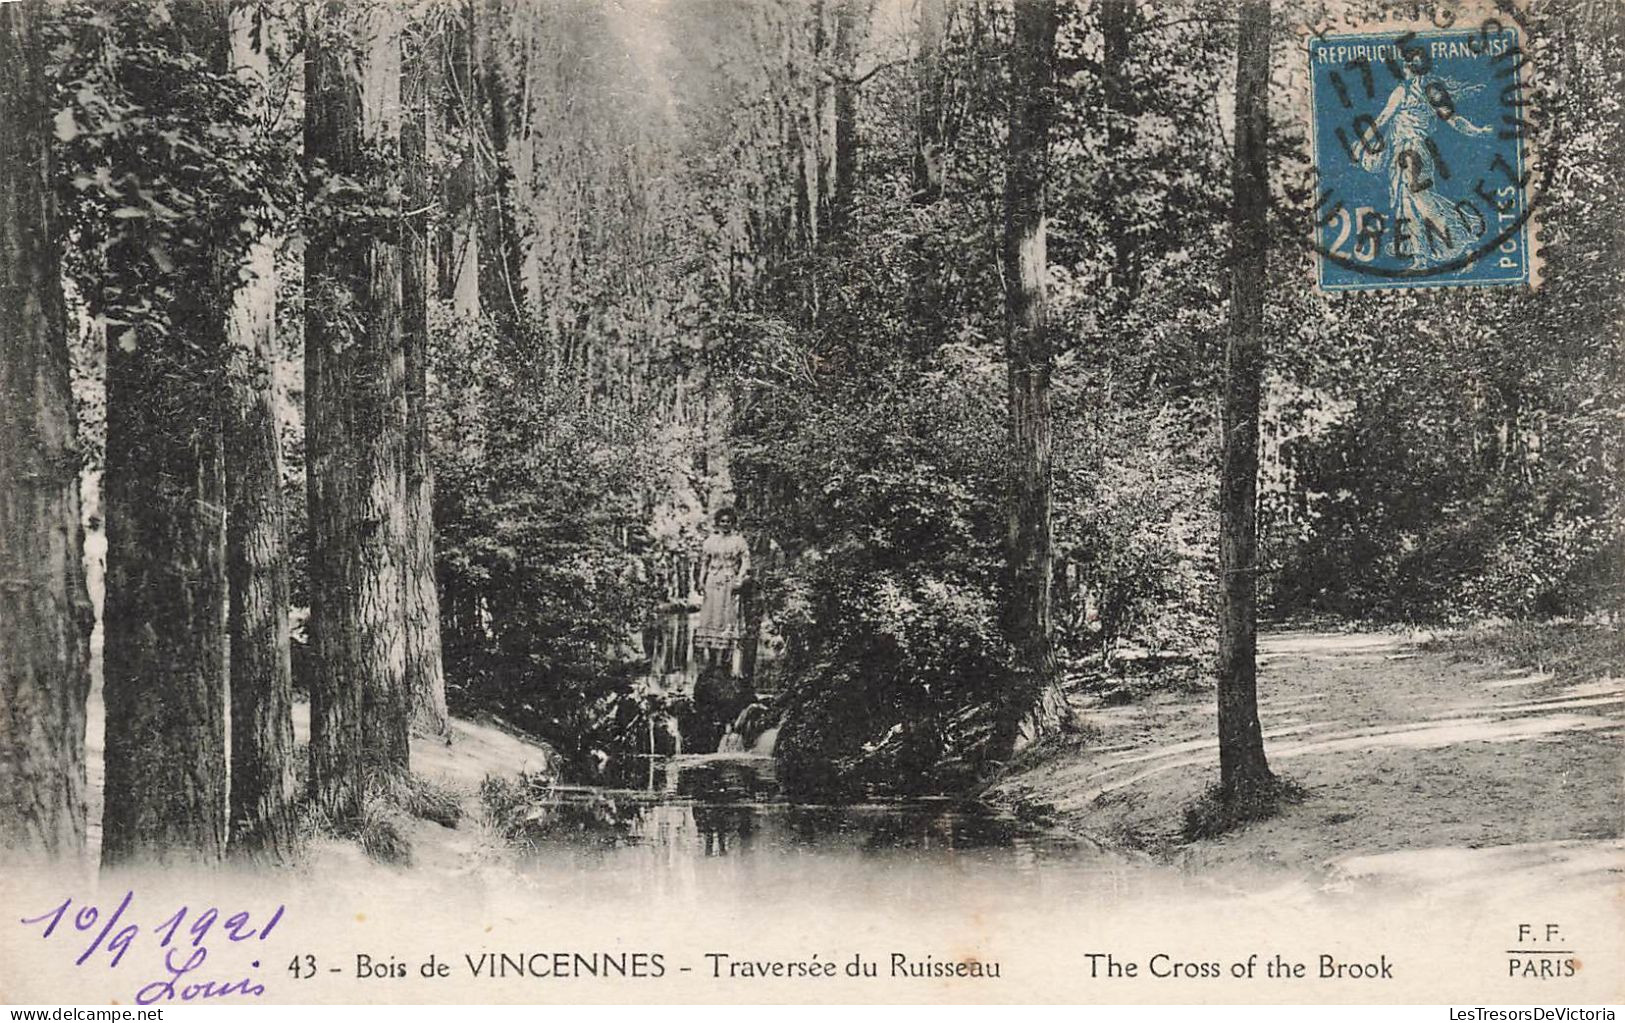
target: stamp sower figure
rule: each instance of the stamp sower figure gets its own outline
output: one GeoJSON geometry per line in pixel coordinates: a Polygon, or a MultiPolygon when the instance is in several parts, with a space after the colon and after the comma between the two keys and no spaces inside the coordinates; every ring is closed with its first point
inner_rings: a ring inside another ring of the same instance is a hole
{"type": "Polygon", "coordinates": [[[1493,128],[1476,125],[1452,110],[1455,101],[1483,90],[1484,86],[1430,75],[1409,77],[1394,88],[1374,125],[1377,132],[1386,132],[1389,143],[1373,151],[1368,148],[1361,152],[1361,167],[1369,172],[1386,173],[1389,179],[1389,198],[1393,208],[1392,221],[1407,220],[1415,240],[1411,258],[1413,269],[1448,262],[1466,253],[1472,240],[1484,232],[1487,224],[1475,208],[1454,204],[1440,192],[1436,184],[1448,175],[1439,168],[1437,146],[1430,141],[1441,123],[1470,138],[1493,134],[1493,128]],[[1446,117],[1438,106],[1451,113],[1446,117]]]}
{"type": "Polygon", "coordinates": [[[750,578],[751,569],[749,548],[745,538],[737,531],[738,517],[732,507],[724,506],[715,513],[716,530],[703,544],[700,571],[700,586],[703,596],[699,620],[694,632],[694,646],[703,652],[706,666],[728,665],[734,674],[738,674],[745,629],[741,595],[750,578]]]}

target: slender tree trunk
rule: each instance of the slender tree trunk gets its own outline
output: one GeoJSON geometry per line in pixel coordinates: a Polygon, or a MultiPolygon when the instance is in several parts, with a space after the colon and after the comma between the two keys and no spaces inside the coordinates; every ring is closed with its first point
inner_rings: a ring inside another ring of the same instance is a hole
{"type": "MultiPolygon", "coordinates": [[[[802,251],[812,251],[819,243],[819,176],[818,169],[816,99],[808,98],[797,102],[791,116],[789,147],[796,173],[793,242],[802,251]]],[[[806,274],[796,278],[803,291],[802,299],[809,319],[816,318],[816,309],[808,290],[811,284],[806,274]]],[[[792,83],[792,96],[796,89],[792,83]]]]}
{"type": "MultiPolygon", "coordinates": [[[[221,294],[229,308],[226,324],[230,402],[224,428],[227,523],[228,631],[230,655],[231,744],[230,845],[232,853],[286,862],[294,852],[292,687],[288,620],[289,592],[287,533],[274,379],[275,354],[276,238],[256,238],[242,264],[222,265],[221,294]]],[[[230,13],[231,65],[264,99],[270,68],[261,28],[258,46],[252,12],[237,8],[230,13]]]]}
{"type": "Polygon", "coordinates": [[[1045,195],[1054,100],[1054,46],[1058,13],[1052,0],[1016,0],[1014,38],[1010,63],[1011,85],[1004,210],[1003,268],[1007,323],[1008,425],[1011,460],[1006,549],[1008,579],[1005,627],[1015,653],[1018,686],[1012,706],[1013,733],[1000,745],[1020,747],[1059,727],[1068,715],[1058,686],[1052,641],[1052,509],[1051,502],[1052,424],[1050,381],[1054,358],[1047,320],[1045,195]]]}
{"type": "MultiPolygon", "coordinates": [[[[393,218],[349,220],[342,212],[324,220],[306,247],[306,435],[310,524],[311,630],[317,669],[311,695],[311,794],[317,805],[340,816],[356,812],[370,785],[404,775],[408,768],[410,700],[404,679],[407,648],[403,616],[405,509],[405,369],[402,342],[401,253],[393,218]]],[[[392,170],[399,163],[401,11],[388,4],[350,6],[332,2],[322,10],[328,24],[310,35],[306,82],[305,137],[307,159],[363,181],[374,198],[396,191],[392,170]]]]}
{"type": "Polygon", "coordinates": [[[447,221],[448,248],[443,296],[452,300],[454,313],[461,318],[476,320],[481,312],[480,287],[479,198],[482,179],[479,147],[475,141],[481,125],[480,106],[477,97],[475,41],[478,15],[477,0],[471,0],[463,6],[466,22],[442,38],[448,48],[447,59],[451,99],[448,113],[451,124],[457,129],[464,147],[447,189],[449,207],[447,221]]]}
{"type": "Polygon", "coordinates": [[[427,80],[430,39],[425,31],[407,32],[403,62],[402,95],[404,114],[401,136],[404,203],[407,211],[402,234],[402,340],[406,395],[405,529],[405,576],[406,684],[412,699],[413,727],[422,734],[445,737],[450,734],[444,679],[433,541],[433,478],[430,460],[427,394],[429,252],[427,243],[428,211],[431,202],[427,162],[429,111],[427,80]]]}
{"type": "Polygon", "coordinates": [[[1136,0],[1101,0],[1100,19],[1103,40],[1102,75],[1107,123],[1107,167],[1113,183],[1105,203],[1105,218],[1112,248],[1111,306],[1114,323],[1109,329],[1117,330],[1138,292],[1139,285],[1135,245],[1125,216],[1133,164],[1127,156],[1134,140],[1135,96],[1125,68],[1129,57],[1136,0]]]}
{"type": "Polygon", "coordinates": [[[1220,487],[1218,722],[1222,790],[1228,799],[1270,782],[1271,776],[1264,750],[1256,695],[1256,618],[1258,429],[1263,359],[1263,305],[1267,249],[1266,226],[1268,196],[1267,147],[1270,14],[1268,0],[1250,0],[1242,7],[1239,30],[1232,230],[1235,241],[1223,413],[1223,448],[1220,487]]]}
{"type": "Polygon", "coordinates": [[[941,196],[944,172],[944,143],[940,54],[945,28],[944,0],[919,0],[919,41],[915,64],[916,99],[917,105],[915,143],[912,179],[915,202],[931,202],[941,196]]]}
{"type": "MultiPolygon", "coordinates": [[[[940,56],[946,22],[943,0],[919,0],[919,41],[914,63],[914,79],[916,108],[911,200],[922,205],[932,204],[942,197],[945,175],[945,149],[943,115],[943,79],[940,56]]],[[[909,278],[910,355],[922,363],[946,340],[944,319],[947,309],[939,247],[927,233],[920,232],[910,242],[913,271],[909,278]]]]}
{"type": "Polygon", "coordinates": [[[88,646],[93,614],[85,585],[79,490],[79,456],[69,379],[69,359],[52,186],[50,94],[45,72],[47,47],[39,31],[45,4],[27,0],[0,6],[0,338],[0,505],[0,716],[0,849],[5,859],[74,856],[82,851],[86,837],[85,780],[85,705],[89,687],[88,646]]]}
{"type": "MultiPolygon", "coordinates": [[[[491,164],[480,163],[477,245],[481,257],[477,265],[480,308],[514,330],[526,315],[525,261],[522,241],[514,213],[515,203],[528,194],[532,183],[517,181],[513,168],[516,145],[528,144],[521,134],[514,131],[514,105],[524,103],[523,89],[513,90],[505,62],[501,0],[475,0],[476,15],[472,23],[475,75],[479,95],[480,131],[495,159],[491,164]]],[[[530,75],[530,69],[522,64],[517,74],[530,75]]]]}
{"type": "Polygon", "coordinates": [[[833,188],[828,219],[831,231],[839,231],[844,225],[856,179],[857,157],[859,143],[856,94],[857,88],[853,83],[859,46],[864,29],[862,13],[859,9],[860,0],[838,0],[833,55],[838,75],[834,88],[834,113],[833,188]]]}
{"type": "Polygon", "coordinates": [[[762,586],[766,572],[770,570],[768,563],[769,546],[761,530],[754,530],[749,538],[752,563],[752,579],[741,596],[741,618],[744,624],[739,656],[740,674],[754,692],[760,645],[761,629],[765,615],[762,586]]]}
{"type": "Polygon", "coordinates": [[[811,17],[814,22],[813,41],[809,64],[815,68],[828,68],[832,73],[818,72],[814,78],[812,109],[813,120],[812,149],[815,154],[819,223],[827,229],[835,200],[837,170],[836,119],[836,96],[841,86],[839,77],[843,72],[838,51],[839,40],[836,28],[845,0],[814,0],[811,17]]]}

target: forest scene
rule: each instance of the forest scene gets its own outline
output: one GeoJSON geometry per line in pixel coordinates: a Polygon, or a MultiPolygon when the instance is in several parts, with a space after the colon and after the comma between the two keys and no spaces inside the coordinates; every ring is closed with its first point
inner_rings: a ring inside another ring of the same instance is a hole
{"type": "Polygon", "coordinates": [[[1503,9],[1529,56],[1516,132],[1528,132],[1539,286],[1318,288],[1317,191],[1305,40],[1329,21],[1450,23],[1450,4],[1290,0],[23,0],[0,4],[0,847],[7,862],[313,869],[338,857],[422,873],[660,849],[680,858],[825,856],[991,857],[1011,870],[1120,854],[1198,874],[1236,863],[1309,873],[1341,858],[1423,849],[1504,852],[1484,874],[1620,847],[1624,527],[1625,8],[1612,0],[1542,0],[1503,9]]]}

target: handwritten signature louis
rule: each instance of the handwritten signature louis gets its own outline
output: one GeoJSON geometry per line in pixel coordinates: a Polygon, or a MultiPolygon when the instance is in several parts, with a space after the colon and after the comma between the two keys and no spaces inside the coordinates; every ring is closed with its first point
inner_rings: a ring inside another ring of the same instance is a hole
{"type": "MultiPolygon", "coordinates": [[[[208,907],[195,912],[185,904],[146,932],[157,938],[157,947],[163,950],[163,966],[167,976],[142,985],[134,998],[138,1005],[149,1005],[159,1001],[190,1001],[234,996],[261,997],[266,989],[250,975],[232,981],[200,980],[182,983],[182,979],[202,968],[210,953],[205,942],[213,936],[230,944],[267,940],[285,915],[285,907],[279,904],[262,925],[256,926],[252,914],[242,910],[225,917],[217,907],[208,907]]],[[[76,932],[96,933],[75,959],[75,966],[84,966],[98,951],[108,956],[107,968],[118,968],[143,931],[139,923],[120,924],[134,899],[134,891],[127,891],[111,914],[104,915],[101,908],[87,903],[76,906],[71,896],[45,912],[19,921],[23,926],[45,924],[39,937],[49,941],[66,920],[76,932]]],[[[260,960],[254,959],[250,968],[260,968],[260,960]]]]}

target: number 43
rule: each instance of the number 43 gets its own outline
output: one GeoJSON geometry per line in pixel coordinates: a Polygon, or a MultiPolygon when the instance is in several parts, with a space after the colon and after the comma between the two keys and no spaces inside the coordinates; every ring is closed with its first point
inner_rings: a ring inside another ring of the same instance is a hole
{"type": "Polygon", "coordinates": [[[288,965],[287,970],[297,979],[309,979],[317,973],[316,962],[312,954],[294,956],[288,965]]]}

